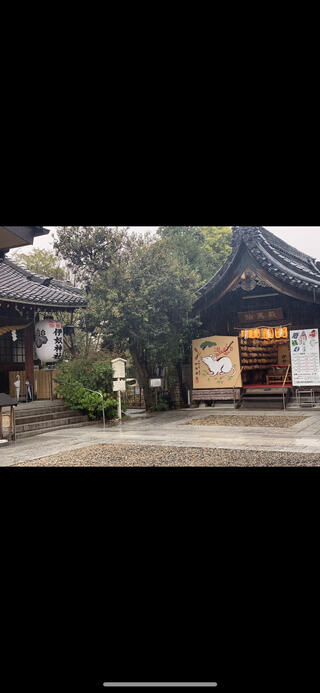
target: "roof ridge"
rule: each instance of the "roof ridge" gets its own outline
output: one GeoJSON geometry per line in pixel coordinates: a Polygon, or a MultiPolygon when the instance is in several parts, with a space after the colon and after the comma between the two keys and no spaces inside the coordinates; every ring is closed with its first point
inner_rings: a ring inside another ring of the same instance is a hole
{"type": "Polygon", "coordinates": [[[4,275],[1,271],[0,276],[1,291],[5,291],[4,296],[9,300],[15,299],[19,300],[25,296],[27,302],[41,301],[41,297],[47,297],[44,303],[52,305],[56,303],[62,305],[71,304],[76,307],[82,305],[86,305],[86,299],[83,295],[82,290],[75,287],[65,281],[39,275],[28,270],[5,256],[0,263],[0,268],[3,267],[4,275]],[[2,273],[4,279],[1,281],[2,273]]]}
{"type": "Polygon", "coordinates": [[[27,278],[40,284],[44,284],[43,280],[46,281],[50,279],[50,286],[57,286],[62,289],[73,292],[82,294],[81,289],[74,287],[69,280],[60,280],[55,278],[48,275],[42,275],[27,269],[18,263],[4,256],[4,262],[14,269],[18,270],[22,274],[26,276],[27,278]],[[38,281],[39,278],[42,281],[38,281]]]}
{"type": "Polygon", "coordinates": [[[238,235],[239,241],[244,235],[259,231],[257,232],[268,242],[280,249],[286,252],[292,254],[296,258],[309,262],[313,262],[317,259],[299,250],[285,241],[281,239],[276,235],[264,227],[262,226],[231,226],[235,236],[236,241],[238,235]]]}

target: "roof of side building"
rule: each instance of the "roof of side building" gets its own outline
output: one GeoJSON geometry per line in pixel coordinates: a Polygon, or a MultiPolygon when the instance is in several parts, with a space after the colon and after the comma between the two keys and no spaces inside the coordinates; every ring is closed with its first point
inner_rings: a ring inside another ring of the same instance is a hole
{"type": "Polygon", "coordinates": [[[85,307],[87,303],[86,299],[83,295],[81,290],[74,287],[68,282],[58,280],[36,274],[22,267],[6,257],[0,257],[0,300],[5,300],[11,302],[15,302],[26,303],[31,305],[55,308],[72,308],[85,307]]]}

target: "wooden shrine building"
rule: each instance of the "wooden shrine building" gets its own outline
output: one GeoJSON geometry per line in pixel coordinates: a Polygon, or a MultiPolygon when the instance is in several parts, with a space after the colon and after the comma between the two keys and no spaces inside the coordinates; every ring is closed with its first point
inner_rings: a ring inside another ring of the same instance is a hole
{"type": "MultiPolygon", "coordinates": [[[[198,292],[198,297],[193,312],[201,316],[205,335],[221,335],[238,337],[242,382],[242,391],[257,388],[270,392],[271,388],[291,388],[290,330],[312,330],[320,327],[320,262],[286,243],[263,227],[233,227],[232,251],[223,266],[198,292]]],[[[201,397],[193,390],[194,399],[214,399],[209,391],[201,397]]]]}
{"type": "Polygon", "coordinates": [[[11,227],[1,227],[0,226],[0,393],[10,394],[10,373],[22,372],[21,385],[27,377],[33,390],[35,378],[34,373],[35,365],[39,367],[40,362],[36,360],[34,345],[35,339],[34,330],[35,320],[40,315],[49,315],[57,311],[72,313],[75,309],[86,305],[86,300],[79,289],[75,288],[68,282],[56,280],[54,278],[41,276],[21,267],[6,256],[10,249],[32,244],[35,237],[44,235],[50,232],[41,226],[11,227]]]}

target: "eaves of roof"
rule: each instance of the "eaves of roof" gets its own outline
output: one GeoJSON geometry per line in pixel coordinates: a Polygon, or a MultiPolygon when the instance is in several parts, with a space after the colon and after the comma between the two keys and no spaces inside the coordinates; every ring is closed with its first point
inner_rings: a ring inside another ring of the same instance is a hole
{"type": "Polygon", "coordinates": [[[310,300],[310,293],[315,303],[320,303],[320,264],[314,259],[284,242],[273,234],[262,227],[233,227],[232,251],[224,264],[206,284],[198,290],[199,297],[194,307],[200,309],[202,302],[213,290],[218,297],[220,289],[234,266],[238,263],[241,253],[247,250],[256,265],[260,267],[270,275],[270,280],[276,280],[282,284],[284,293],[288,290],[293,290],[301,295],[301,299],[310,300]]]}
{"type": "Polygon", "coordinates": [[[70,308],[85,307],[87,303],[80,290],[64,282],[32,273],[7,258],[5,258],[0,261],[0,300],[5,300],[39,306],[47,306],[59,308],[70,308]]]}

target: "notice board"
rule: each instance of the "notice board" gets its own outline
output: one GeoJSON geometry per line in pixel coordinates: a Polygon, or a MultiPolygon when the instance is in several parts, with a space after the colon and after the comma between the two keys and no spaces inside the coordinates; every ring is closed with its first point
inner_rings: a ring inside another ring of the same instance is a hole
{"type": "Polygon", "coordinates": [[[290,330],[290,346],[292,374],[292,383],[294,387],[320,385],[320,370],[319,347],[319,334],[318,329],[309,329],[305,330],[290,330]]]}
{"type": "Polygon", "coordinates": [[[220,336],[205,337],[201,339],[193,340],[192,345],[193,369],[193,389],[202,389],[242,387],[238,337],[220,336]]]}

